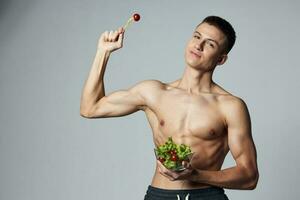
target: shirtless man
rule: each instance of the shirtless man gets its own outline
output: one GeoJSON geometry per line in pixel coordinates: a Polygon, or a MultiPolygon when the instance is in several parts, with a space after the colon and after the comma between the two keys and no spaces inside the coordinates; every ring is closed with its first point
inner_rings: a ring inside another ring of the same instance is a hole
{"type": "Polygon", "coordinates": [[[194,153],[191,163],[184,163],[187,169],[182,172],[174,172],[167,169],[158,160],[151,185],[149,185],[145,199],[165,199],[170,196],[178,199],[191,197],[193,200],[205,195],[207,199],[228,199],[223,188],[234,189],[252,190],[256,188],[259,175],[257,166],[256,149],[252,138],[250,116],[246,104],[242,99],[231,94],[215,83],[212,79],[213,72],[216,67],[225,63],[228,54],[235,42],[235,31],[227,21],[217,16],[208,16],[195,29],[185,48],[185,69],[182,78],[169,83],[164,83],[157,80],[143,80],[127,90],[122,90],[106,95],[103,80],[105,70],[110,54],[123,46],[123,40],[125,31],[122,27],[115,31],[105,32],[100,36],[96,55],[82,93],[80,109],[80,115],[86,118],[100,118],[124,116],[140,110],[144,111],[152,129],[155,146],[163,145],[171,135],[175,143],[188,145],[194,153]],[[234,167],[221,170],[222,165],[229,149],[236,163],[234,167]]]}

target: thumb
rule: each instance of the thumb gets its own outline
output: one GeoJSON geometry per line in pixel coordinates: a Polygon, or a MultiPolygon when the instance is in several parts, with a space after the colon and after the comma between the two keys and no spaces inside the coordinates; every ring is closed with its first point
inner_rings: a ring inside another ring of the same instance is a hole
{"type": "Polygon", "coordinates": [[[119,35],[117,42],[118,42],[119,46],[121,46],[122,48],[123,44],[124,32],[121,32],[119,35]]]}
{"type": "Polygon", "coordinates": [[[182,165],[186,168],[190,168],[191,167],[190,163],[186,161],[182,161],[182,165]]]}

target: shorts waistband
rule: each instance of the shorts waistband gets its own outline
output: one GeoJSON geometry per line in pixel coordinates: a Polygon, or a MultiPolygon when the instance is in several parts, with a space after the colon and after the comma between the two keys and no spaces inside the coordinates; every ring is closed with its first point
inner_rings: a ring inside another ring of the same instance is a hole
{"type": "Polygon", "coordinates": [[[219,187],[212,186],[208,188],[190,189],[167,189],[159,188],[149,185],[148,187],[147,194],[151,195],[160,196],[164,196],[166,197],[176,195],[185,195],[189,194],[192,196],[208,196],[219,195],[224,194],[224,189],[219,187]]]}

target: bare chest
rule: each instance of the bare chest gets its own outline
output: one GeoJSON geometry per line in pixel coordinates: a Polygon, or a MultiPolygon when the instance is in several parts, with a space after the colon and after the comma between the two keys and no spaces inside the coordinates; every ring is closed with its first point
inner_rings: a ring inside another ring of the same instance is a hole
{"type": "Polygon", "coordinates": [[[224,119],[219,109],[217,98],[211,95],[203,95],[199,96],[191,95],[184,95],[179,93],[167,92],[162,95],[157,102],[153,103],[150,109],[146,112],[148,120],[158,141],[156,143],[160,143],[164,142],[159,139],[163,140],[167,137],[171,136],[179,138],[193,138],[195,137],[202,140],[213,140],[223,135],[225,131],[224,119]]]}

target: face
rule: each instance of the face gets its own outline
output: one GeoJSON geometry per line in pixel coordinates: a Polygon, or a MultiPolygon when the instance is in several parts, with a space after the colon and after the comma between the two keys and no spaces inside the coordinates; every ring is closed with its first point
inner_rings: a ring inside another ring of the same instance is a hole
{"type": "Polygon", "coordinates": [[[226,60],[227,56],[224,52],[224,49],[226,40],[226,36],[218,29],[214,26],[210,25],[207,23],[201,23],[195,30],[191,38],[188,42],[186,46],[185,53],[185,61],[189,66],[197,69],[201,69],[207,71],[214,69],[216,65],[222,65],[226,60]]]}

